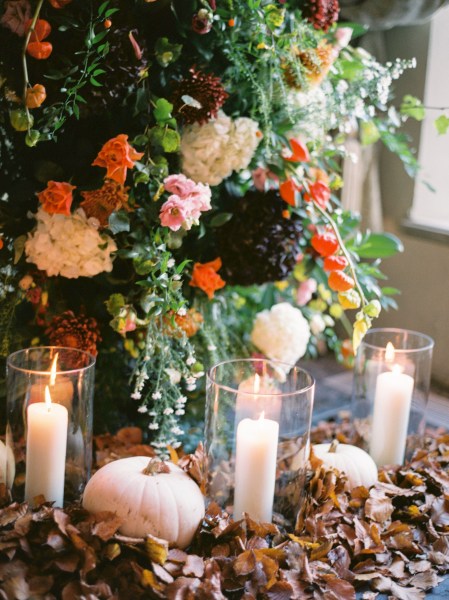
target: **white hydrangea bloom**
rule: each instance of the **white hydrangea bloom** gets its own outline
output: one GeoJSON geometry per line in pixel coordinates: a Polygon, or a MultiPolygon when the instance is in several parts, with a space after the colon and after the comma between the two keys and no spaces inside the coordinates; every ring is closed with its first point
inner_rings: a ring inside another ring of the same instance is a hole
{"type": "Polygon", "coordinates": [[[183,173],[195,181],[213,186],[218,185],[234,171],[240,171],[248,167],[261,139],[258,123],[249,118],[243,117],[239,118],[234,121],[221,110],[217,117],[202,125],[194,124],[185,128],[181,141],[182,167],[183,173]]]}
{"type": "Polygon", "coordinates": [[[113,269],[111,254],[117,250],[116,244],[112,238],[106,235],[101,235],[98,230],[98,222],[92,218],[88,219],[83,210],[79,209],[69,216],[58,214],[49,214],[41,207],[36,214],[37,224],[36,228],[25,243],[26,261],[36,264],[39,269],[45,271],[50,276],[60,275],[67,278],[77,278],[81,276],[91,277],[105,271],[109,272],[113,269]]]}
{"type": "Polygon", "coordinates": [[[269,310],[263,310],[257,315],[253,325],[251,339],[255,346],[269,358],[293,365],[305,354],[310,336],[310,329],[307,321],[300,310],[287,303],[280,303],[275,305],[269,310]]]}

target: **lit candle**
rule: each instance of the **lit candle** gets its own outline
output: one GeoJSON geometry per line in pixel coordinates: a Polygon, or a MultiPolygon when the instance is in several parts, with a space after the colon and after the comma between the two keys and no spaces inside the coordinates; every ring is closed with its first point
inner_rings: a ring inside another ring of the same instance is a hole
{"type": "Polygon", "coordinates": [[[56,353],[50,370],[47,375],[44,376],[40,382],[34,383],[31,387],[28,401],[28,405],[31,404],[44,401],[45,395],[45,388],[48,384],[47,377],[49,377],[49,382],[52,402],[64,405],[69,411],[71,408],[74,391],[73,385],[71,381],[68,377],[56,377],[57,371],[57,363],[59,355],[60,354],[56,353]]]}
{"type": "Polygon", "coordinates": [[[410,411],[414,384],[414,378],[404,373],[399,365],[393,365],[394,357],[394,347],[389,343],[386,352],[386,361],[391,364],[391,371],[384,372],[377,376],[371,433],[370,454],[378,466],[389,464],[402,464],[404,460],[410,411]]]}
{"type": "Polygon", "coordinates": [[[278,388],[274,383],[272,378],[266,375],[260,376],[256,373],[241,382],[238,387],[238,392],[236,402],[236,424],[246,417],[253,417],[258,414],[263,410],[266,417],[279,420],[281,404],[280,397],[280,392],[278,388]]]}
{"type": "Polygon", "coordinates": [[[235,476],[234,519],[241,519],[244,512],[255,520],[265,522],[271,522],[274,496],[276,473],[276,464],[279,428],[279,424],[273,420],[265,419],[263,412],[258,420],[246,418],[240,421],[237,430],[235,476]]]}
{"type": "Polygon", "coordinates": [[[36,496],[43,495],[47,501],[53,501],[56,506],[63,506],[65,469],[68,421],[68,411],[64,406],[52,403],[48,385],[45,389],[45,402],[37,402],[30,405],[27,410],[26,474],[25,489],[25,500],[31,502],[36,496]]]}

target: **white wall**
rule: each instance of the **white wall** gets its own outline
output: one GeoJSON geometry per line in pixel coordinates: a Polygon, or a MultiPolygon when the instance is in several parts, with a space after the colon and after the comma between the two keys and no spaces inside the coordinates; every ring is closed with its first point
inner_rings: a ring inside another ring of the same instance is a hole
{"type": "MultiPolygon", "coordinates": [[[[383,264],[384,270],[389,277],[390,284],[401,289],[402,294],[399,298],[399,311],[392,311],[382,314],[376,325],[402,327],[424,332],[435,339],[435,350],[433,364],[433,376],[435,381],[449,388],[449,239],[437,241],[425,238],[420,234],[405,233],[402,227],[402,220],[410,215],[414,194],[415,182],[406,175],[399,160],[386,150],[381,151],[381,180],[382,198],[386,230],[396,233],[403,241],[405,248],[404,254],[386,260],[383,264]]],[[[398,103],[404,94],[410,93],[423,99],[429,31],[429,25],[415,27],[397,28],[386,33],[386,48],[388,57],[417,58],[418,66],[416,70],[407,72],[396,85],[398,103]]],[[[415,148],[419,142],[420,128],[416,123],[411,122],[406,126],[415,139],[415,148]]],[[[445,168],[443,175],[444,191],[449,199],[449,168],[445,168]]],[[[449,56],[442,56],[441,60],[447,69],[449,78],[449,56]]],[[[449,96],[445,103],[449,107],[449,96]]]]}

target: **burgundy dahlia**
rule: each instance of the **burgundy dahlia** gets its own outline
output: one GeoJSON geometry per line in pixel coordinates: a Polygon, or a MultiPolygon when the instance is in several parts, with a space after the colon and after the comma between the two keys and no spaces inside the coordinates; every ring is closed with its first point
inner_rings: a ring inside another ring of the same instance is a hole
{"type": "Polygon", "coordinates": [[[94,318],[82,316],[77,316],[71,311],[67,311],[53,318],[45,333],[47,334],[52,345],[74,348],[88,352],[94,356],[97,356],[97,345],[101,340],[100,333],[97,322],[94,318]]]}
{"type": "Polygon", "coordinates": [[[189,71],[189,75],[178,82],[173,94],[172,100],[175,112],[181,116],[186,124],[199,123],[203,123],[215,117],[229,95],[227,93],[223,87],[220,79],[211,74],[207,74],[192,67],[189,71]]]}
{"type": "Polygon", "coordinates": [[[338,20],[339,11],[340,9],[338,0],[307,0],[303,9],[304,15],[310,23],[312,23],[315,29],[320,29],[326,32],[332,24],[338,20]]]}

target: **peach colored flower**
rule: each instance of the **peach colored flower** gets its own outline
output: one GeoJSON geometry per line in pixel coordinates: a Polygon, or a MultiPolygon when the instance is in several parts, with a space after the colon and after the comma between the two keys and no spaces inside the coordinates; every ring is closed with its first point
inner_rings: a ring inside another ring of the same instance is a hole
{"type": "Polygon", "coordinates": [[[206,294],[210,300],[214,297],[214,293],[225,286],[226,282],[219,276],[217,272],[222,266],[222,260],[218,257],[213,261],[206,263],[195,263],[193,268],[192,277],[189,285],[193,287],[197,287],[206,293],[206,294]]]}
{"type": "Polygon", "coordinates": [[[136,160],[139,160],[144,154],[136,151],[128,142],[128,135],[121,134],[105,143],[94,161],[92,165],[103,167],[107,169],[106,178],[112,179],[121,184],[125,183],[128,168],[133,168],[136,160]]]}
{"type": "Polygon", "coordinates": [[[49,181],[46,189],[37,194],[39,200],[42,204],[43,209],[49,214],[62,214],[68,216],[70,215],[70,210],[73,199],[72,192],[76,187],[66,182],[61,182],[49,181]]]}

